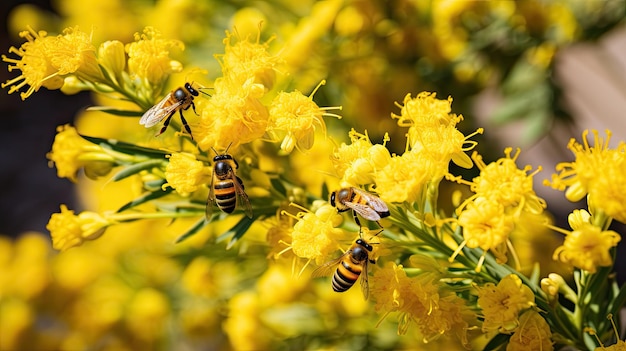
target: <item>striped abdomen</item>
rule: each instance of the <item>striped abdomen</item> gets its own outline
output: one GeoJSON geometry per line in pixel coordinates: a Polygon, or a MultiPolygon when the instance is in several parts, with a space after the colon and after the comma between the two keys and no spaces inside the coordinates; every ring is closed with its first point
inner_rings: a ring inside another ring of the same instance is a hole
{"type": "Polygon", "coordinates": [[[357,280],[362,272],[362,265],[358,263],[354,264],[351,263],[352,257],[351,255],[347,255],[341,262],[338,266],[333,276],[332,283],[332,287],[334,291],[339,292],[343,292],[347,290],[354,285],[357,280]]]}
{"type": "Polygon", "coordinates": [[[218,208],[224,212],[228,213],[232,213],[236,207],[237,197],[235,186],[232,179],[218,180],[216,178],[216,183],[213,184],[214,190],[214,198],[218,208]]]}

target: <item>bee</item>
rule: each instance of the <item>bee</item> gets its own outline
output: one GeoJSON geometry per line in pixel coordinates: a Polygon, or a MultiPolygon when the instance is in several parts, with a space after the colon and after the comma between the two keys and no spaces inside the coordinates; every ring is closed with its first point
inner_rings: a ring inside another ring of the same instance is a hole
{"type": "MultiPolygon", "coordinates": [[[[342,292],[346,291],[352,287],[360,276],[361,288],[366,301],[369,296],[368,269],[368,264],[374,264],[376,261],[371,256],[373,249],[373,245],[361,237],[361,233],[359,233],[359,237],[343,255],[322,265],[312,272],[312,277],[317,277],[328,276],[334,271],[332,282],[332,287],[335,292],[342,292]]],[[[372,237],[374,237],[381,233],[381,230],[372,237]]]]}
{"type": "Polygon", "coordinates": [[[179,111],[181,121],[185,129],[193,140],[193,136],[190,128],[186,120],[183,115],[183,110],[187,110],[190,106],[197,115],[193,99],[199,95],[199,91],[192,87],[192,83],[185,83],[185,85],[174,90],[173,90],[159,102],[144,113],[139,122],[139,123],[147,128],[149,128],[157,124],[165,119],[163,126],[156,135],[157,136],[163,133],[167,128],[173,115],[177,111],[179,111]]]}
{"type": "Polygon", "coordinates": [[[352,187],[348,187],[332,192],[330,196],[330,204],[336,208],[340,213],[352,209],[354,219],[357,225],[361,226],[357,213],[367,220],[374,221],[382,228],[382,226],[379,222],[381,219],[390,215],[388,207],[381,199],[374,195],[359,189],[352,187]]]}
{"type": "Polygon", "coordinates": [[[213,159],[214,163],[209,195],[206,206],[206,217],[210,222],[213,210],[215,204],[220,210],[229,214],[233,212],[238,202],[243,208],[246,215],[250,218],[252,217],[252,211],[248,196],[245,192],[243,182],[236,174],[236,170],[239,166],[237,162],[231,155],[227,153],[228,147],[223,154],[219,154],[213,149],[216,155],[213,159]]]}

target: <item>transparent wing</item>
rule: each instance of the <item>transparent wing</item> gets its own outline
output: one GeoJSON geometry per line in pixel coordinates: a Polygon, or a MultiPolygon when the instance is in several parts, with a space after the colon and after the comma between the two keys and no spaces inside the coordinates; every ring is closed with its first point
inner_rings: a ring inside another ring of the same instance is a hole
{"type": "Polygon", "coordinates": [[[212,221],[212,216],[214,208],[216,204],[215,203],[213,184],[214,180],[214,170],[213,173],[209,187],[209,195],[207,199],[205,213],[205,217],[208,222],[212,221]]]}
{"type": "Polygon", "coordinates": [[[361,275],[360,284],[361,282],[361,289],[365,300],[368,300],[369,294],[368,270],[368,259],[366,259],[363,263],[363,269],[361,275]]]}
{"type": "Polygon", "coordinates": [[[344,202],[344,205],[352,209],[359,214],[364,218],[371,221],[379,221],[381,218],[378,212],[377,212],[372,208],[370,206],[357,203],[349,202],[344,202]]]}
{"type": "Polygon", "coordinates": [[[252,208],[250,204],[248,196],[245,192],[240,179],[236,176],[234,171],[231,170],[230,175],[233,181],[238,198],[238,202],[240,206],[242,206],[247,217],[252,218],[252,208]]]}
{"type": "Polygon", "coordinates": [[[357,188],[353,188],[353,192],[354,191],[362,197],[366,199],[370,206],[377,212],[388,212],[389,210],[385,202],[383,201],[378,197],[374,195],[357,188]]]}
{"type": "Polygon", "coordinates": [[[157,104],[144,113],[139,122],[139,123],[147,128],[149,128],[157,124],[169,115],[178,109],[183,102],[184,101],[177,101],[176,103],[166,106],[165,106],[169,99],[170,99],[171,93],[166,96],[157,104]]]}
{"type": "Polygon", "coordinates": [[[336,267],[344,258],[344,257],[350,253],[350,249],[344,253],[344,254],[337,258],[325,263],[314,270],[311,275],[312,278],[327,276],[333,274],[336,269],[336,267]]]}

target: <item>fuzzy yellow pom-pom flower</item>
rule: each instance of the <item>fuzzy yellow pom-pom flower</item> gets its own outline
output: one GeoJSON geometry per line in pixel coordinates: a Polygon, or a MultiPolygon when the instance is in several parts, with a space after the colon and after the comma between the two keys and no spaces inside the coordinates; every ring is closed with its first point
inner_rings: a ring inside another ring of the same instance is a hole
{"type": "Polygon", "coordinates": [[[478,304],[482,309],[482,313],[484,317],[483,326],[483,330],[497,330],[503,333],[510,333],[520,325],[519,313],[535,305],[534,301],[535,297],[531,289],[523,283],[517,275],[511,274],[502,279],[498,284],[488,283],[483,286],[478,288],[478,304]]]}
{"type": "Polygon", "coordinates": [[[182,50],[184,46],[182,42],[175,40],[164,39],[159,31],[152,27],[146,27],[142,34],[135,32],[135,42],[126,45],[126,51],[128,55],[128,68],[132,76],[146,80],[151,84],[158,85],[172,73],[181,71],[182,67],[181,63],[170,58],[170,49],[175,48],[182,50]]]}
{"type": "Polygon", "coordinates": [[[170,186],[175,189],[181,196],[186,196],[195,191],[201,186],[209,183],[212,175],[212,170],[210,167],[206,167],[203,162],[196,160],[194,155],[187,153],[174,153],[169,157],[169,161],[166,167],[165,176],[167,182],[164,186],[170,186]]]}
{"type": "Polygon", "coordinates": [[[607,130],[607,136],[606,140],[600,137],[598,132],[594,130],[594,146],[590,145],[588,138],[589,130],[584,130],[583,135],[583,144],[578,143],[573,137],[567,146],[573,153],[576,161],[570,162],[565,162],[558,164],[556,170],[560,173],[552,175],[552,181],[545,181],[545,184],[562,191],[566,190],[565,195],[569,201],[578,201],[588,194],[590,205],[602,211],[621,222],[626,223],[626,198],[622,190],[626,187],[626,143],[620,142],[616,149],[610,149],[609,144],[611,132],[607,130]]]}
{"type": "Polygon", "coordinates": [[[563,229],[554,228],[566,235],[563,245],[558,247],[553,254],[553,258],[572,265],[578,268],[594,273],[598,267],[609,266],[614,262],[611,253],[611,249],[617,245],[621,240],[621,236],[616,232],[611,230],[604,230],[592,224],[589,213],[584,210],[575,210],[568,218],[572,231],[567,231],[563,229]]]}
{"type": "Polygon", "coordinates": [[[77,173],[80,168],[85,167],[86,174],[92,178],[109,173],[114,164],[116,158],[108,153],[99,146],[89,142],[82,138],[78,133],[75,128],[67,125],[57,127],[57,133],[52,147],[52,151],[47,154],[47,158],[56,166],[58,176],[62,178],[67,178],[76,182],[77,173]]]}
{"type": "Polygon", "coordinates": [[[295,148],[302,150],[309,150],[313,145],[315,132],[318,127],[323,135],[326,136],[326,127],[322,116],[334,116],[340,118],[338,115],[326,112],[332,109],[340,109],[340,107],[332,107],[320,108],[313,100],[313,96],[319,87],[326,82],[322,81],[308,97],[298,91],[288,92],[281,92],[272,100],[269,110],[270,119],[269,132],[276,139],[282,139],[281,149],[286,153],[290,153],[295,148]]]}
{"type": "Polygon", "coordinates": [[[20,93],[23,100],[43,86],[49,89],[60,89],[63,85],[65,75],[74,74],[87,79],[99,80],[102,76],[96,58],[95,48],[91,42],[89,35],[74,28],[67,28],[62,35],[51,37],[44,31],[35,32],[31,27],[21,33],[20,36],[28,40],[18,49],[11,47],[8,52],[18,55],[19,59],[10,58],[2,54],[2,61],[14,64],[8,70],[17,69],[21,71],[21,75],[2,84],[2,87],[11,86],[9,93],[18,91],[26,85],[30,85],[26,92],[20,93]]]}
{"type": "Polygon", "coordinates": [[[86,240],[94,240],[104,234],[106,228],[112,223],[97,213],[86,211],[76,215],[64,205],[61,205],[61,212],[52,215],[46,227],[50,231],[54,248],[63,251],[76,246],[80,246],[86,240]]]}

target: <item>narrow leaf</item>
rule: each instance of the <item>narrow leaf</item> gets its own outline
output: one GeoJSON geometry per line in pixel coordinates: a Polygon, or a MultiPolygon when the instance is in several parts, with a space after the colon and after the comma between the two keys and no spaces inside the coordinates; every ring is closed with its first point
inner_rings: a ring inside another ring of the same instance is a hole
{"type": "Polygon", "coordinates": [[[92,106],[85,109],[88,111],[95,111],[104,112],[112,115],[124,117],[139,117],[143,115],[143,111],[128,110],[124,110],[112,107],[106,106],[92,106]]]}
{"type": "Polygon", "coordinates": [[[233,235],[226,248],[229,249],[243,236],[254,222],[254,220],[244,215],[241,220],[226,232],[222,234],[217,238],[216,242],[220,242],[224,240],[231,235],[233,235]]]}
{"type": "Polygon", "coordinates": [[[172,192],[175,189],[169,187],[164,190],[160,187],[159,190],[153,192],[149,192],[129,202],[121,207],[117,211],[118,213],[129,209],[147,202],[164,196],[172,192]]]}
{"type": "Polygon", "coordinates": [[[161,166],[163,164],[163,160],[159,159],[149,159],[149,160],[142,162],[126,167],[119,172],[115,174],[112,178],[113,181],[118,181],[145,170],[161,166]]]}
{"type": "Polygon", "coordinates": [[[203,218],[200,219],[200,220],[195,223],[192,227],[183,234],[176,239],[174,243],[179,243],[194,235],[195,234],[205,226],[207,225],[207,221],[203,218]]]}
{"type": "Polygon", "coordinates": [[[287,191],[283,183],[280,179],[276,178],[270,178],[270,181],[273,188],[277,190],[280,194],[287,195],[287,191]]]}
{"type": "Polygon", "coordinates": [[[163,158],[169,153],[162,150],[151,148],[144,147],[114,139],[109,139],[80,135],[86,140],[103,147],[108,147],[113,150],[127,154],[136,155],[144,155],[153,158],[163,158]]]}

